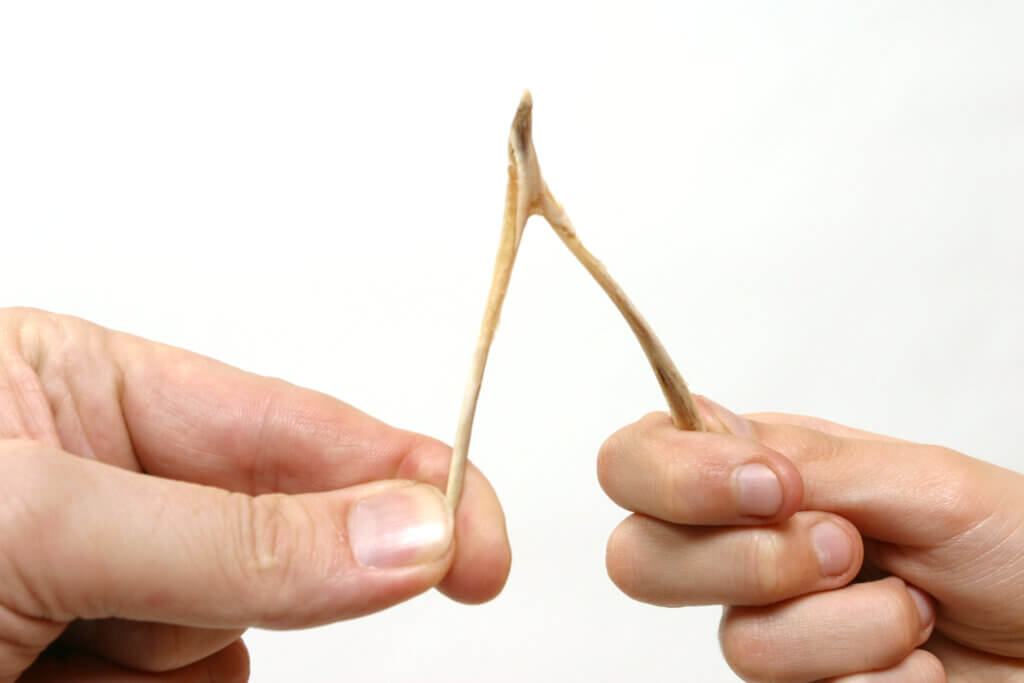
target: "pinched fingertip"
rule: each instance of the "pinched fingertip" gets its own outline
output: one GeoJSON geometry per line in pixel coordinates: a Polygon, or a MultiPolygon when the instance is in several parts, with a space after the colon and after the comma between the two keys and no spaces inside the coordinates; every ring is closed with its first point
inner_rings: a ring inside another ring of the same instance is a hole
{"type": "Polygon", "coordinates": [[[753,427],[747,420],[705,396],[695,394],[694,399],[705,425],[707,431],[714,433],[729,434],[745,438],[755,438],[753,427]]]}

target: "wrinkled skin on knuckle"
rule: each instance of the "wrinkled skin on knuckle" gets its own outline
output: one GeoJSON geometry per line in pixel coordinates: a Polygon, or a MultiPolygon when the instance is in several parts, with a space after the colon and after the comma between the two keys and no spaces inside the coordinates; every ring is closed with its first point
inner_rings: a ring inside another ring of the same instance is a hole
{"type": "Polygon", "coordinates": [[[79,369],[82,364],[92,362],[105,355],[111,333],[104,328],[81,319],[30,308],[0,309],[0,361],[4,355],[21,359],[44,380],[48,377],[67,376],[79,369]]]}
{"type": "MultiPolygon", "coordinates": [[[[233,500],[237,514],[236,537],[237,578],[228,570],[228,580],[238,580],[240,586],[244,586],[245,598],[257,605],[280,604],[281,593],[293,586],[295,573],[301,568],[305,571],[318,565],[315,553],[315,525],[308,511],[294,498],[281,494],[268,494],[252,497],[241,494],[228,494],[233,500]]],[[[271,624],[287,616],[270,609],[261,620],[271,624]]]]}
{"type": "Polygon", "coordinates": [[[24,436],[52,446],[59,446],[68,453],[85,456],[130,469],[138,467],[120,408],[124,385],[122,372],[113,360],[111,345],[114,333],[81,319],[36,310],[21,310],[0,321],[0,377],[7,377],[0,380],[0,410],[11,410],[15,420],[8,433],[0,436],[24,436]]]}
{"type": "Polygon", "coordinates": [[[32,341],[23,337],[33,334],[30,325],[32,319],[45,314],[41,311],[29,308],[19,307],[0,308],[0,346],[6,349],[22,351],[23,341],[32,341]]]}
{"type": "Polygon", "coordinates": [[[752,531],[752,540],[748,547],[747,570],[744,575],[754,577],[754,599],[759,602],[773,602],[786,589],[784,570],[782,564],[785,550],[782,535],[771,529],[762,528],[752,531]]]}
{"type": "Polygon", "coordinates": [[[782,454],[794,462],[798,468],[808,466],[825,466],[842,467],[847,459],[843,457],[844,453],[844,440],[836,436],[802,427],[779,425],[759,425],[755,422],[757,432],[763,445],[772,450],[782,454]]]}
{"type": "Polygon", "coordinates": [[[67,496],[51,495],[55,485],[59,490],[59,483],[50,481],[52,474],[39,449],[46,448],[32,441],[8,440],[0,442],[0,568],[0,599],[9,607],[21,613],[57,620],[66,620],[74,617],[49,588],[38,583],[39,570],[51,562],[46,549],[60,545],[59,535],[69,514],[66,509],[71,502],[67,496]]]}
{"type": "Polygon", "coordinates": [[[58,359],[68,351],[69,343],[80,329],[95,327],[79,319],[30,308],[6,309],[0,317],[0,327],[3,331],[3,341],[8,350],[18,352],[37,372],[44,365],[49,365],[52,360],[58,359]]]}
{"type": "Polygon", "coordinates": [[[796,444],[797,460],[806,463],[843,463],[844,445],[842,438],[830,434],[799,428],[793,437],[796,444]]]}
{"type": "Polygon", "coordinates": [[[36,492],[46,490],[48,476],[34,450],[40,447],[33,441],[0,441],[0,678],[13,681],[52,642],[57,638],[71,617],[67,606],[63,604],[58,593],[40,577],[48,559],[41,538],[50,539],[54,536],[54,523],[60,525],[61,513],[54,519],[40,504],[36,492]]]}

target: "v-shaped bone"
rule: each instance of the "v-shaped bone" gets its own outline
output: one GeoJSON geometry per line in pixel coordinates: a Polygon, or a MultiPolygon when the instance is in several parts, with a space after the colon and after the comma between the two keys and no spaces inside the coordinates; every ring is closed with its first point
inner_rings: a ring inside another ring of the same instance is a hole
{"type": "Polygon", "coordinates": [[[511,127],[508,150],[509,164],[503,226],[488,299],[466,388],[451,459],[446,496],[453,510],[460,499],[473,421],[488,354],[496,330],[518,249],[527,219],[534,214],[543,216],[570,250],[606,292],[630,326],[646,354],[668,403],[674,424],[680,429],[701,431],[705,428],[686,384],[662,344],[632,303],[600,262],[581,243],[563,207],[554,197],[542,176],[532,138],[532,98],[528,90],[523,95],[511,127]]]}

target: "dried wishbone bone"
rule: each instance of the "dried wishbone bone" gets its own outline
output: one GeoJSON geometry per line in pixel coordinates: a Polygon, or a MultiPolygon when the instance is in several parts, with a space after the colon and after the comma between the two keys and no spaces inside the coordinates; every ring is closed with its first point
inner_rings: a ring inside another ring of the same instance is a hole
{"type": "Polygon", "coordinates": [[[449,505],[454,509],[460,499],[473,421],[489,349],[492,343],[526,221],[532,215],[542,215],[570,250],[610,297],[630,326],[644,350],[667,400],[674,423],[679,429],[701,431],[705,428],[687,386],[662,344],[632,303],[600,262],[580,242],[564,209],[554,197],[542,176],[532,138],[532,97],[527,90],[521,100],[510,130],[508,180],[502,231],[486,307],[473,359],[470,377],[466,387],[450,465],[446,494],[449,505]]]}

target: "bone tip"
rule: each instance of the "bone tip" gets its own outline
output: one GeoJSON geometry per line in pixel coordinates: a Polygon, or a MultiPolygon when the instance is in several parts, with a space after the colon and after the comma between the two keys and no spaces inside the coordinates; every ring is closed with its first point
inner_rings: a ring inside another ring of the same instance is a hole
{"type": "Polygon", "coordinates": [[[521,151],[528,147],[531,135],[532,117],[532,109],[533,103],[532,96],[529,90],[525,90],[520,102],[512,125],[513,137],[516,145],[521,151]]]}

